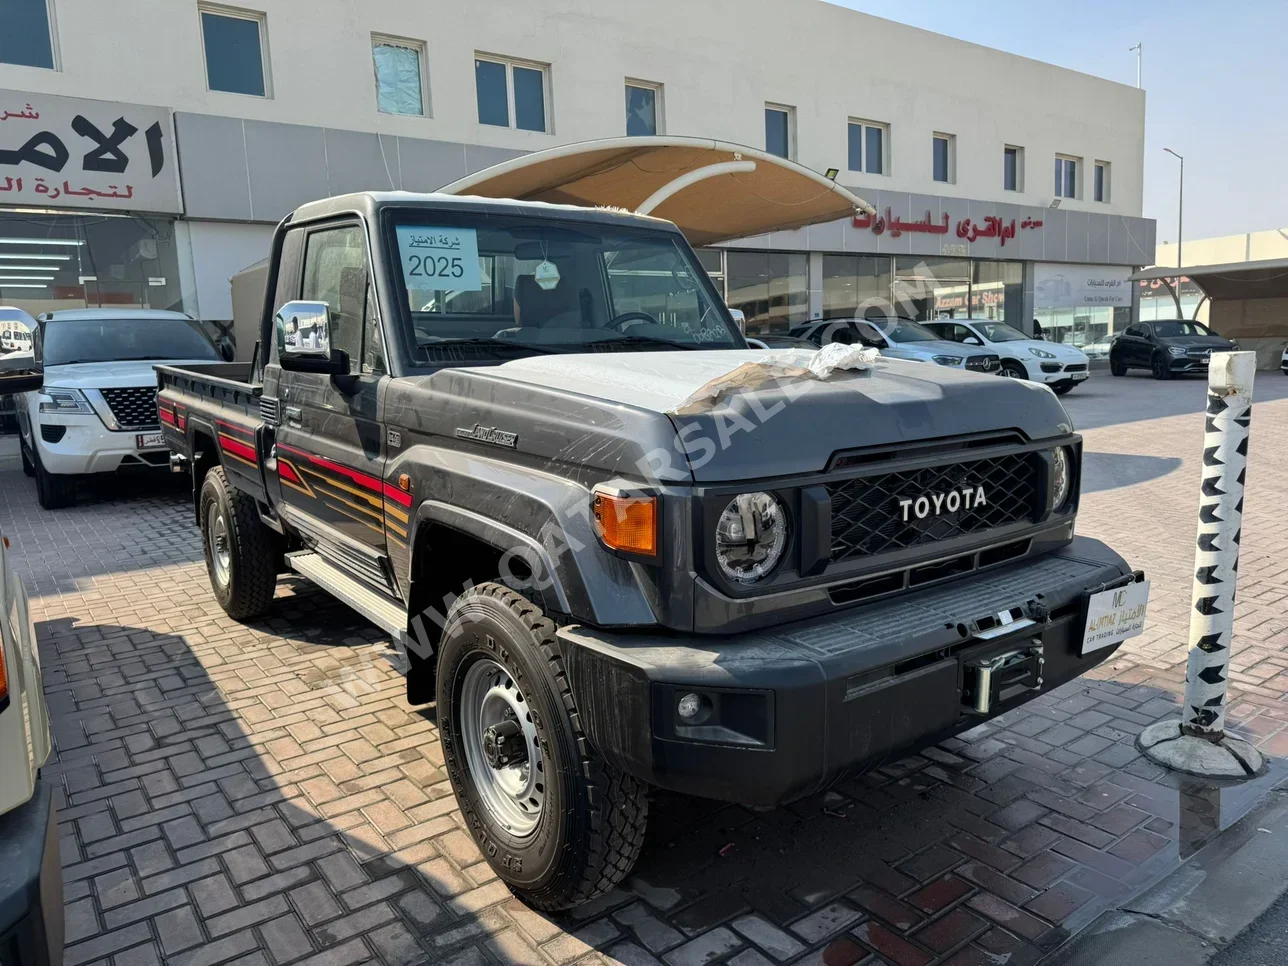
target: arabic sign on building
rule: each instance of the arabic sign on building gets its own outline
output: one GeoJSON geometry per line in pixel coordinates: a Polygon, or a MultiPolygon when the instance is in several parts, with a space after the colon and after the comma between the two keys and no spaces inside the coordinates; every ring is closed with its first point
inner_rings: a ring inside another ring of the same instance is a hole
{"type": "Polygon", "coordinates": [[[1128,279],[1132,269],[1126,267],[1099,265],[1082,266],[1067,264],[1039,263],[1034,266],[1034,296],[1036,309],[1049,309],[1106,306],[1131,306],[1133,288],[1128,279]]]}
{"type": "Polygon", "coordinates": [[[177,213],[182,212],[170,112],[161,108],[23,92],[0,90],[0,205],[177,213]]]}
{"type": "MultiPolygon", "coordinates": [[[[920,233],[934,235],[948,236],[953,223],[949,213],[944,212],[938,222],[928,209],[923,219],[905,219],[894,215],[888,206],[884,214],[854,216],[853,225],[856,229],[870,229],[875,236],[889,232],[890,238],[899,238],[905,233],[920,233]]],[[[1012,218],[1008,221],[996,215],[986,215],[977,222],[968,217],[956,221],[954,236],[965,244],[973,244],[982,239],[996,239],[1001,247],[1005,247],[1008,239],[1015,239],[1017,229],[1028,231],[1042,229],[1044,220],[1029,217],[1019,220],[1012,218]]]]}

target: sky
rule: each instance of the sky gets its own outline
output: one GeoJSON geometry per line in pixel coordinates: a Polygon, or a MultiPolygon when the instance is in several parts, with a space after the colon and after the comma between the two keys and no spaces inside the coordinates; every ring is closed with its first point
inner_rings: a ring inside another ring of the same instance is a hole
{"type": "Polygon", "coordinates": [[[1288,3],[1283,0],[1078,0],[835,0],[839,5],[1130,85],[1136,82],[1136,54],[1128,49],[1143,41],[1143,86],[1147,94],[1143,215],[1158,220],[1158,241],[1174,242],[1177,236],[1178,161],[1162,149],[1169,146],[1185,157],[1184,237],[1193,239],[1288,227],[1288,60],[1288,3]]]}

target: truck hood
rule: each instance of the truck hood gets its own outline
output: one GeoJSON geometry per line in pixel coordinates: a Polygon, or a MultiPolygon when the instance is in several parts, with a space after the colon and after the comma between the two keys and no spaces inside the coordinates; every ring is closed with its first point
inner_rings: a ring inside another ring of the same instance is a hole
{"type": "MultiPolygon", "coordinates": [[[[466,381],[452,390],[470,392],[470,382],[507,383],[528,397],[524,416],[479,415],[479,424],[518,434],[515,449],[524,450],[523,421],[541,421],[543,413],[568,412],[542,396],[548,393],[584,398],[590,424],[583,427],[591,439],[610,429],[617,445],[586,445],[565,421],[563,458],[586,459],[582,452],[593,452],[598,460],[617,453],[625,464],[607,468],[638,477],[639,460],[647,457],[651,475],[661,479],[693,479],[699,482],[726,482],[822,471],[836,451],[1014,429],[1033,439],[1071,433],[1071,421],[1054,395],[1041,385],[913,362],[883,359],[865,371],[837,371],[825,380],[790,380],[725,395],[710,409],[697,415],[675,415],[675,411],[701,389],[745,363],[797,355],[791,350],[724,350],[542,356],[517,360],[485,369],[449,370],[466,381]],[[669,420],[669,433],[662,432],[661,419],[669,420]]],[[[510,394],[480,385],[474,390],[497,402],[510,394]]]]}
{"type": "Polygon", "coordinates": [[[153,386],[157,384],[156,365],[207,365],[216,360],[203,359],[199,360],[172,360],[120,361],[47,366],[44,371],[44,384],[50,387],[84,389],[123,388],[153,386]]]}

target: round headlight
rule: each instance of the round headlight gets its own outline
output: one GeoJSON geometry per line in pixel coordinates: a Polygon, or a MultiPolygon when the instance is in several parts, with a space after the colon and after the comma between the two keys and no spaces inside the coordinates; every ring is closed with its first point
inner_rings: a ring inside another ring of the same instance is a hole
{"type": "Polygon", "coordinates": [[[1069,449],[1064,447],[1059,447],[1053,453],[1052,508],[1057,511],[1063,508],[1069,498],[1071,491],[1073,472],[1073,456],[1069,449]]]}
{"type": "Polygon", "coordinates": [[[777,498],[766,492],[754,492],[735,496],[722,512],[716,526],[716,558],[722,573],[729,580],[745,584],[754,583],[770,573],[782,557],[787,541],[787,522],[785,510],[777,498]]]}

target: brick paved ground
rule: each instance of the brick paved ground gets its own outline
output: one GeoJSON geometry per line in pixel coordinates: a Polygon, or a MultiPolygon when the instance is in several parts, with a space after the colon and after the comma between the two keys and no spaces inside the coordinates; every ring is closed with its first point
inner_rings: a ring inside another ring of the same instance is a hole
{"type": "MultiPolygon", "coordinates": [[[[526,910],[493,877],[460,823],[441,763],[432,710],[407,710],[393,654],[380,632],[306,584],[283,580],[273,617],[248,627],[229,621],[212,601],[184,493],[172,485],[115,487],[69,511],[42,512],[14,460],[0,458],[0,519],[34,599],[58,751],[44,775],[60,791],[70,964],[287,964],[478,962],[768,963],[1031,964],[1115,900],[1160,876],[1288,773],[1277,756],[1266,778],[1225,790],[1174,780],[1138,758],[1131,741],[1142,726],[1172,713],[1182,684],[1201,426],[1202,384],[1101,377],[1066,399],[1087,440],[1087,486],[1081,530],[1108,540],[1150,572],[1154,585],[1150,628],[1094,675],[950,742],[782,810],[758,811],[658,795],[646,851],[627,886],[572,916],[551,919],[526,910]]],[[[1253,431],[1231,719],[1272,756],[1288,755],[1288,614],[1288,524],[1284,515],[1288,379],[1263,373],[1253,431]]]]}

